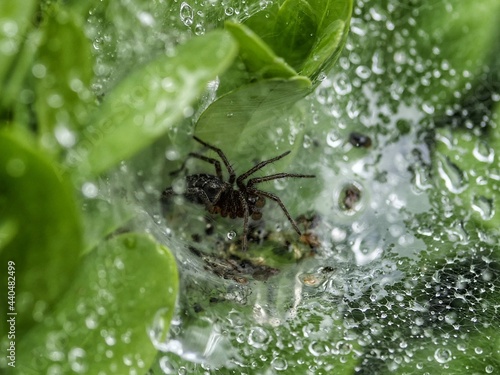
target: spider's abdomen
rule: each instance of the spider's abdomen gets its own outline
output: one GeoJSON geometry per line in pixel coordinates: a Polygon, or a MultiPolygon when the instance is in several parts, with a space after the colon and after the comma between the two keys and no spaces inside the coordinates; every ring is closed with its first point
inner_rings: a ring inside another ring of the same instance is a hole
{"type": "Polygon", "coordinates": [[[186,193],[184,194],[185,198],[191,202],[201,204],[206,204],[205,196],[212,205],[216,200],[221,190],[223,190],[225,186],[224,182],[220,180],[217,176],[206,174],[195,174],[186,177],[186,193]]]}

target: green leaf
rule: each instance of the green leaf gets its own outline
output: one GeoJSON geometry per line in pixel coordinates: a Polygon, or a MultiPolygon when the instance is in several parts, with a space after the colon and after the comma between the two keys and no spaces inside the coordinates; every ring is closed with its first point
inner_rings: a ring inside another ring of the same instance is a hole
{"type": "Polygon", "coordinates": [[[38,3],[36,0],[28,0],[24,1],[0,1],[0,87],[4,86],[6,81],[16,68],[16,61],[17,57],[25,38],[27,31],[31,26],[31,21],[38,3]]]}
{"type": "MultiPolygon", "coordinates": [[[[272,79],[260,81],[243,86],[223,96],[217,100],[204,111],[197,124],[195,132],[198,137],[211,144],[220,145],[230,138],[232,146],[228,153],[228,157],[235,153],[242,153],[242,149],[248,146],[248,139],[257,139],[256,135],[265,134],[265,130],[269,127],[276,115],[281,115],[283,109],[289,106],[309,93],[311,88],[311,82],[305,77],[297,76],[287,80],[281,79],[272,79]]],[[[266,135],[264,143],[268,142],[266,135]]]]}
{"type": "MultiPolygon", "coordinates": [[[[96,99],[90,90],[94,64],[90,42],[84,34],[84,23],[82,19],[56,3],[49,8],[41,26],[43,37],[38,53],[37,63],[44,67],[44,74],[37,77],[36,84],[37,99],[35,105],[39,126],[42,131],[42,136],[53,135],[55,129],[60,128],[72,131],[82,128],[86,123],[89,111],[96,99]]],[[[53,144],[58,145],[54,140],[53,144]]]]}
{"type": "Polygon", "coordinates": [[[345,39],[345,24],[342,20],[337,20],[332,23],[329,26],[316,41],[300,72],[300,74],[310,77],[316,76],[323,71],[327,71],[326,67],[336,61],[337,57],[341,50],[341,45],[345,39]]]}
{"type": "Polygon", "coordinates": [[[307,0],[288,0],[283,3],[278,12],[275,25],[275,35],[273,45],[276,54],[284,58],[286,62],[297,70],[300,70],[307,55],[308,56],[316,38],[317,25],[316,13],[307,0]]]}
{"type": "Polygon", "coordinates": [[[239,43],[240,55],[248,71],[259,78],[289,78],[297,75],[294,69],[289,66],[285,61],[274,53],[265,42],[260,39],[258,35],[249,28],[244,25],[227,21],[225,27],[239,43]]]}
{"type": "Polygon", "coordinates": [[[164,56],[148,64],[125,78],[106,98],[101,108],[82,134],[80,141],[67,157],[67,167],[78,168],[80,173],[99,174],[114,166],[122,160],[131,156],[157,139],[191,110],[191,105],[204,90],[207,83],[225,70],[231,63],[237,52],[237,45],[229,34],[223,31],[214,31],[202,37],[196,37],[176,49],[175,56],[164,56]]]}
{"type": "MultiPolygon", "coordinates": [[[[0,263],[5,266],[9,260],[14,262],[16,271],[16,333],[20,336],[37,321],[43,319],[44,314],[66,289],[76,267],[81,250],[81,230],[79,217],[72,192],[69,186],[57,173],[53,165],[38,151],[20,142],[9,133],[0,132],[0,211],[3,219],[7,217],[7,228],[1,229],[10,240],[3,244],[4,248],[0,254],[0,263]]],[[[1,300],[6,301],[7,288],[1,288],[1,300]]],[[[1,284],[6,286],[6,272],[1,272],[1,284]]],[[[0,312],[5,316],[7,306],[2,302],[0,312]]]]}
{"type": "Polygon", "coordinates": [[[111,374],[145,373],[155,358],[157,351],[149,334],[151,329],[155,330],[154,339],[164,341],[172,318],[178,289],[178,277],[175,259],[168,250],[145,235],[130,233],[112,238],[85,256],[82,266],[68,292],[60,301],[53,314],[34,329],[18,344],[17,361],[19,369],[27,374],[46,374],[49,368],[58,368],[60,373],[111,374]]]}

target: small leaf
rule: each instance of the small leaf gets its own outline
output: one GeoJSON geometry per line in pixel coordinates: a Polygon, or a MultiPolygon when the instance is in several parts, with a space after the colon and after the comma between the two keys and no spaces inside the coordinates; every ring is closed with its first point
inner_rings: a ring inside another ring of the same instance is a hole
{"type": "Polygon", "coordinates": [[[18,344],[17,361],[20,370],[28,374],[46,374],[49,368],[57,367],[61,373],[110,374],[145,373],[155,358],[157,351],[149,334],[154,329],[154,340],[164,340],[173,314],[178,288],[178,276],[175,260],[169,251],[144,235],[129,233],[112,238],[85,256],[82,266],[68,292],[60,301],[52,315],[37,326],[18,344]],[[55,357],[53,353],[58,353],[60,357],[55,357]]]}
{"type": "Polygon", "coordinates": [[[240,55],[249,72],[260,78],[289,78],[297,75],[294,69],[289,66],[283,59],[275,55],[268,45],[260,39],[258,35],[254,33],[251,29],[242,24],[234,23],[229,21],[225,23],[225,27],[239,43],[240,55]]]}
{"type": "MultiPolygon", "coordinates": [[[[0,211],[3,218],[7,218],[7,239],[0,254],[0,263],[6,265],[8,261],[14,261],[16,272],[16,334],[20,336],[38,320],[43,319],[44,314],[66,289],[76,267],[81,250],[81,227],[72,191],[67,183],[58,176],[55,169],[43,154],[20,142],[9,133],[3,131],[0,136],[0,211]]],[[[1,288],[1,298],[6,301],[7,288],[1,288]]],[[[6,285],[6,273],[2,272],[1,284],[6,285]]],[[[0,311],[5,315],[6,304],[1,303],[0,311]]]]}
{"type": "Polygon", "coordinates": [[[91,121],[76,147],[68,153],[67,167],[77,167],[80,173],[100,174],[153,142],[183,117],[197,97],[203,92],[207,83],[225,70],[231,63],[237,52],[237,45],[229,34],[223,31],[214,31],[202,37],[195,37],[184,45],[178,47],[174,56],[164,56],[148,64],[126,78],[108,95],[98,113],[91,121]]]}

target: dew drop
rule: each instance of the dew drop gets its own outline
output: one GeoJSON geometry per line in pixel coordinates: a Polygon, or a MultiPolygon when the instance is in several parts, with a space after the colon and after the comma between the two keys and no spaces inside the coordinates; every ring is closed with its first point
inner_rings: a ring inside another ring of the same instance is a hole
{"type": "Polygon", "coordinates": [[[485,142],[481,140],[476,143],[476,144],[473,150],[473,154],[476,158],[478,160],[482,162],[491,163],[493,162],[495,154],[494,150],[485,142]]]}
{"type": "Polygon", "coordinates": [[[478,212],[483,220],[487,220],[491,219],[494,215],[495,211],[494,210],[493,200],[487,198],[483,196],[474,196],[473,200],[472,201],[472,207],[474,211],[478,212]]]}
{"type": "Polygon", "coordinates": [[[93,183],[89,182],[87,182],[83,184],[82,189],[81,189],[84,196],[88,198],[95,198],[98,194],[99,191],[97,186],[93,183]]]}
{"type": "Polygon", "coordinates": [[[288,366],[288,364],[286,360],[282,358],[278,357],[275,357],[271,362],[271,366],[277,371],[283,371],[287,370],[288,366]]]}
{"type": "Polygon", "coordinates": [[[451,360],[452,358],[452,354],[450,350],[449,349],[445,349],[439,348],[435,351],[434,356],[435,360],[439,363],[445,363],[451,360]]]}
{"type": "Polygon", "coordinates": [[[365,80],[369,78],[371,74],[371,70],[368,67],[361,65],[356,68],[355,72],[358,77],[364,80],[365,80]]]}
{"type": "Polygon", "coordinates": [[[340,73],[333,82],[333,87],[335,91],[338,95],[345,95],[349,94],[352,90],[352,86],[350,82],[350,80],[345,73],[340,73]]]}
{"type": "Polygon", "coordinates": [[[76,137],[74,133],[66,127],[61,125],[59,125],[55,127],[54,134],[56,138],[56,139],[63,147],[68,148],[73,147],[76,141],[76,137]]]}
{"type": "Polygon", "coordinates": [[[184,1],[181,5],[180,10],[180,18],[183,23],[187,26],[191,26],[193,22],[194,13],[193,9],[190,5],[185,2],[184,1]]]}
{"type": "Polygon", "coordinates": [[[236,232],[234,231],[229,231],[227,234],[227,239],[229,240],[233,240],[236,236],[236,232]]]}
{"type": "Polygon", "coordinates": [[[147,12],[139,12],[138,16],[137,16],[140,22],[145,26],[153,26],[155,23],[154,17],[149,13],[147,12]]]}
{"type": "Polygon", "coordinates": [[[446,157],[440,156],[438,159],[438,170],[439,174],[444,181],[447,188],[450,192],[457,194],[463,192],[468,186],[468,179],[466,173],[460,169],[457,165],[452,162],[446,157]]]}
{"type": "Polygon", "coordinates": [[[270,340],[269,335],[266,330],[260,327],[256,327],[252,328],[250,333],[248,337],[248,343],[252,346],[258,349],[259,349],[265,346],[268,342],[270,340]]]}
{"type": "Polygon", "coordinates": [[[329,147],[336,148],[342,145],[343,144],[343,140],[339,133],[337,131],[333,130],[332,130],[327,134],[326,141],[329,147]]]}
{"type": "Polygon", "coordinates": [[[73,371],[77,373],[86,373],[87,371],[87,367],[88,367],[85,360],[86,354],[86,353],[82,348],[76,347],[70,350],[68,354],[68,358],[70,366],[73,371]]]}

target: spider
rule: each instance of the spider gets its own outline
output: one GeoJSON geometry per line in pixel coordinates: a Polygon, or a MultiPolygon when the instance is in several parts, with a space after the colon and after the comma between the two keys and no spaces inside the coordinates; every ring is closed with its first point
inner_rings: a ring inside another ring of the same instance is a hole
{"type": "MultiPolygon", "coordinates": [[[[288,178],[314,178],[314,175],[283,173],[277,173],[267,176],[251,178],[245,182],[247,178],[269,164],[281,159],[291,153],[289,151],[265,161],[261,161],[244,173],[237,177],[233,168],[222,150],[205,142],[194,136],[195,140],[204,146],[216,152],[226,167],[229,177],[228,181],[224,180],[220,161],[197,153],[189,153],[179,170],[170,173],[175,174],[184,169],[187,161],[190,157],[199,159],[213,165],[215,169],[215,175],[205,173],[189,175],[185,177],[186,188],[182,195],[190,202],[204,205],[206,210],[212,214],[219,214],[223,217],[236,218],[243,218],[243,229],[242,250],[246,252],[248,245],[249,219],[260,220],[262,216],[261,208],[264,207],[266,198],[273,200],[279,205],[294,229],[300,236],[301,232],[280,198],[272,193],[260,190],[254,187],[257,184],[273,180],[288,178]]],[[[165,204],[172,195],[176,195],[172,187],[168,187],[162,192],[161,201],[165,204]]]]}

